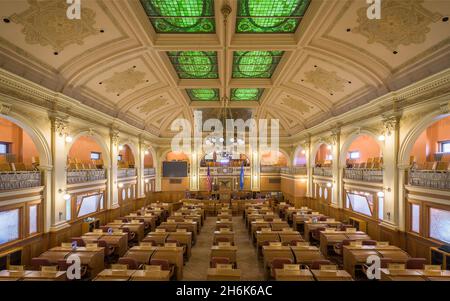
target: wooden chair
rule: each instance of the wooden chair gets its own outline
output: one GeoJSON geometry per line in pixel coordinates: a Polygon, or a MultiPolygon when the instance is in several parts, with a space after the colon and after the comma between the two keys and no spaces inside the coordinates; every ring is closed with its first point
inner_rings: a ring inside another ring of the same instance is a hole
{"type": "Polygon", "coordinates": [[[9,163],[0,163],[0,171],[11,171],[11,167],[9,163]]]}
{"type": "Polygon", "coordinates": [[[436,169],[438,171],[444,171],[448,169],[449,165],[449,163],[447,162],[439,161],[441,162],[437,162],[436,169]]]}

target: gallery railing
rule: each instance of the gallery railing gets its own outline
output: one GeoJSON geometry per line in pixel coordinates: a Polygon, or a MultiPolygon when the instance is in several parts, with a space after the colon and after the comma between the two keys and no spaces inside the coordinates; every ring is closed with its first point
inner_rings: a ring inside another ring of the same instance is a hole
{"type": "Polygon", "coordinates": [[[409,185],[414,186],[424,187],[436,189],[446,190],[450,190],[450,171],[443,171],[421,170],[410,170],[408,173],[408,181],[409,185]]]}
{"type": "Polygon", "coordinates": [[[14,172],[0,172],[0,190],[8,190],[21,189],[41,186],[41,173],[38,171],[18,171],[14,172]]]}
{"type": "Polygon", "coordinates": [[[90,182],[107,179],[106,178],[106,170],[102,169],[94,169],[90,170],[73,170],[67,171],[67,184],[73,184],[90,182]]]}
{"type": "Polygon", "coordinates": [[[313,175],[317,176],[332,177],[332,168],[330,167],[314,167],[313,170],[313,175]]]}
{"type": "Polygon", "coordinates": [[[382,183],[383,181],[383,170],[381,169],[359,169],[347,168],[345,169],[344,170],[344,178],[347,179],[362,181],[367,182],[382,183]]]}
{"type": "Polygon", "coordinates": [[[155,175],[155,168],[144,168],[144,176],[148,176],[155,175]]]}
{"type": "Polygon", "coordinates": [[[119,168],[117,177],[119,178],[123,178],[132,177],[136,176],[136,169],[132,168],[119,168]]]}

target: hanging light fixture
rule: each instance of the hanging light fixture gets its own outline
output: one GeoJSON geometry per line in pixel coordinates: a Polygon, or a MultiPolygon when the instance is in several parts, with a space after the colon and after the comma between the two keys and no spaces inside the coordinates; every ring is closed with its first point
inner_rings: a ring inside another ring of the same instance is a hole
{"type": "MultiPolygon", "coordinates": [[[[208,137],[205,142],[208,145],[214,145],[214,147],[220,155],[221,159],[222,158],[232,159],[232,154],[223,144],[226,140],[226,119],[232,119],[232,113],[229,107],[229,99],[227,95],[228,91],[228,87],[227,62],[227,34],[227,23],[228,17],[232,11],[230,6],[226,3],[221,10],[223,16],[224,28],[224,64],[225,68],[224,83],[224,96],[220,99],[221,105],[217,118],[222,122],[223,128],[222,137],[208,137]]],[[[237,139],[236,134],[235,137],[228,140],[235,145],[238,143],[243,145],[244,141],[241,139],[237,139]]]]}

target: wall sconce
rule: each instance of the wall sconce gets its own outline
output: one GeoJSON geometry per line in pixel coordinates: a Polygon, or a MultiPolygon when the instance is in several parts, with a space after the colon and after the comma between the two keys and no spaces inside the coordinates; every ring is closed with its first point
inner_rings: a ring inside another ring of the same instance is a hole
{"type": "Polygon", "coordinates": [[[378,199],[379,198],[385,197],[384,196],[384,192],[382,191],[381,191],[377,192],[378,199]]]}
{"type": "Polygon", "coordinates": [[[378,140],[382,142],[385,141],[386,138],[384,134],[382,134],[378,136],[378,140]]]}
{"type": "Polygon", "coordinates": [[[66,191],[68,190],[59,189],[58,192],[61,193],[65,193],[63,194],[63,198],[66,202],[67,201],[71,199],[71,195],[66,191]]]}
{"type": "Polygon", "coordinates": [[[145,155],[149,155],[149,151],[147,150],[145,150],[144,153],[145,155]]]}
{"type": "Polygon", "coordinates": [[[68,134],[65,138],[65,140],[67,143],[71,143],[73,141],[73,137],[69,135],[68,134]]]}
{"type": "Polygon", "coordinates": [[[330,184],[329,182],[325,185],[329,188],[331,188],[333,186],[331,182],[330,184]]]}
{"type": "Polygon", "coordinates": [[[125,148],[124,147],[123,145],[119,145],[118,148],[119,151],[121,151],[125,148]]]}
{"type": "Polygon", "coordinates": [[[149,179],[145,179],[144,181],[146,184],[149,183],[149,179]]]}
{"type": "Polygon", "coordinates": [[[123,188],[124,186],[124,184],[123,183],[119,183],[117,186],[119,187],[117,188],[123,188]]]}
{"type": "Polygon", "coordinates": [[[305,155],[306,153],[305,149],[304,151],[303,149],[301,152],[302,155],[305,155]]]}

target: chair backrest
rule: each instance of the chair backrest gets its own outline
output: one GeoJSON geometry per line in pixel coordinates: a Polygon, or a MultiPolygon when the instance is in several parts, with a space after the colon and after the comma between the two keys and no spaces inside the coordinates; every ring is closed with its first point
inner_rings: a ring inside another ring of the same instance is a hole
{"type": "Polygon", "coordinates": [[[216,242],[219,242],[217,243],[222,242],[230,242],[230,239],[226,237],[218,237],[216,240],[216,242]]]}
{"type": "Polygon", "coordinates": [[[372,245],[372,246],[377,244],[378,243],[374,240],[363,240],[362,243],[362,245],[372,245]]]}
{"type": "Polygon", "coordinates": [[[296,246],[298,242],[304,242],[304,240],[302,239],[295,239],[293,240],[292,240],[288,243],[292,246],[296,246]]]}
{"type": "Polygon", "coordinates": [[[0,163],[0,171],[11,171],[11,167],[9,163],[0,163]]]}
{"type": "Polygon", "coordinates": [[[327,219],[328,218],[324,216],[320,216],[322,217],[319,217],[319,221],[326,221],[327,219]]]}
{"type": "Polygon", "coordinates": [[[283,269],[284,265],[287,264],[293,264],[292,259],[288,258],[274,258],[272,261],[271,265],[273,269],[283,269]]]}
{"type": "Polygon", "coordinates": [[[346,239],[342,241],[342,245],[347,246],[351,244],[349,243],[356,240],[348,239],[346,239]]]}
{"type": "Polygon", "coordinates": [[[316,260],[312,261],[310,268],[316,270],[320,269],[320,266],[323,265],[329,265],[331,261],[323,259],[321,260],[316,260]]]}
{"type": "Polygon", "coordinates": [[[34,257],[36,258],[32,258],[31,263],[32,267],[38,269],[43,266],[50,266],[52,265],[48,258],[34,257]]]}
{"type": "Polygon", "coordinates": [[[143,239],[142,242],[151,243],[152,246],[157,246],[157,245],[156,241],[148,237],[147,237],[143,239]]]}
{"type": "Polygon", "coordinates": [[[441,161],[437,163],[436,170],[441,171],[443,171],[447,170],[447,169],[449,165],[449,163],[444,161],[441,161]]]}
{"type": "Polygon", "coordinates": [[[387,258],[383,257],[385,258],[380,258],[380,267],[383,268],[388,268],[388,266],[392,261],[392,259],[391,258],[387,258]]]}
{"type": "Polygon", "coordinates": [[[128,266],[128,269],[135,270],[139,268],[139,264],[136,259],[129,257],[122,257],[118,259],[118,264],[123,264],[128,266]]]}
{"type": "Polygon", "coordinates": [[[424,269],[424,266],[427,262],[428,261],[424,258],[408,258],[406,262],[406,269],[424,269]]]}
{"type": "Polygon", "coordinates": [[[168,260],[164,259],[151,259],[150,261],[150,265],[157,265],[161,266],[161,270],[170,270],[170,265],[168,260]]]}
{"type": "Polygon", "coordinates": [[[85,246],[85,244],[84,240],[80,237],[72,237],[71,240],[72,242],[76,242],[77,246],[81,247],[85,246]]]}
{"type": "Polygon", "coordinates": [[[166,243],[174,243],[177,245],[175,246],[180,246],[180,244],[178,240],[174,239],[168,239],[167,238],[166,243]]]}
{"type": "Polygon", "coordinates": [[[212,257],[211,260],[211,266],[212,268],[216,268],[217,264],[229,264],[230,262],[229,258],[225,257],[212,257]]]}

